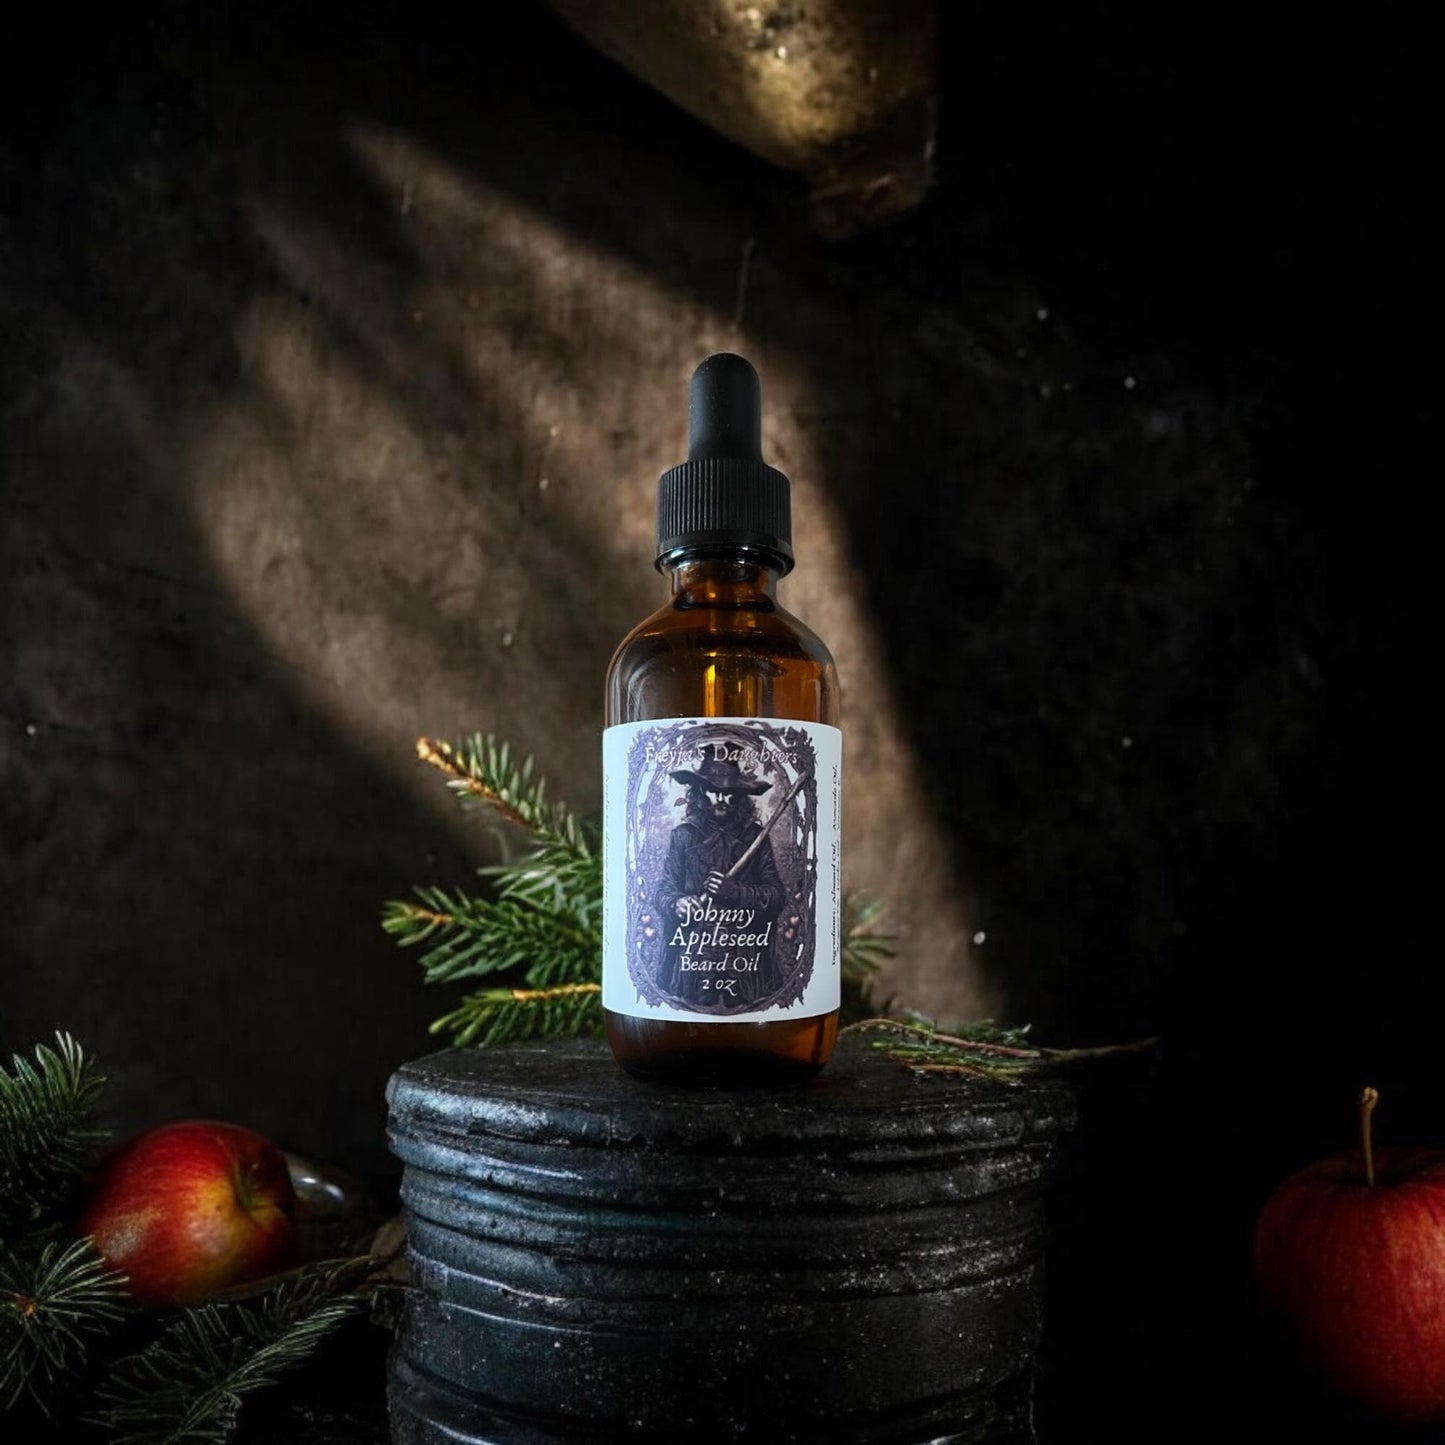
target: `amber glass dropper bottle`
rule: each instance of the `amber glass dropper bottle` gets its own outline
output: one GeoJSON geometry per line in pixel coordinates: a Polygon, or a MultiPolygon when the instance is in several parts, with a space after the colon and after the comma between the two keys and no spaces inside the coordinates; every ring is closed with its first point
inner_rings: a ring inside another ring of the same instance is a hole
{"type": "Polygon", "coordinates": [[[757,373],[742,357],[724,353],[706,358],[691,378],[689,457],[659,481],[657,566],[671,581],[671,598],[623,639],[607,672],[604,746],[604,1017],[616,1061],[634,1075],[671,1082],[724,1085],[801,1082],[821,1068],[833,1049],[838,1029],[840,744],[836,668],[824,643],[778,604],[777,583],[792,567],[789,479],[761,459],[761,394],[757,373]]]}

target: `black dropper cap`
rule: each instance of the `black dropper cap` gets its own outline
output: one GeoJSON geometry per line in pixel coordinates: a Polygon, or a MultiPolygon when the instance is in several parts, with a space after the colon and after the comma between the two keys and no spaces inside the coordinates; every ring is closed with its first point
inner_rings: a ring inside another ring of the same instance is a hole
{"type": "Polygon", "coordinates": [[[773,554],[785,575],[793,566],[790,520],[790,485],[787,476],[764,463],[761,454],[761,401],[758,374],[743,357],[719,352],[702,361],[691,378],[689,400],[690,442],[688,460],[663,473],[658,484],[658,565],[680,550],[705,547],[758,549],[773,554]]]}

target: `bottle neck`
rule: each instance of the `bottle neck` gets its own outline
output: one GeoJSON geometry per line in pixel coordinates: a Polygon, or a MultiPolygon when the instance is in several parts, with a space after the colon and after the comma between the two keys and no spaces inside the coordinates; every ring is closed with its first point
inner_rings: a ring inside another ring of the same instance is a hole
{"type": "Polygon", "coordinates": [[[765,554],[733,551],[681,551],[662,560],[659,565],[670,576],[674,606],[751,607],[771,610],[776,604],[776,587],[783,570],[781,563],[765,554]]]}

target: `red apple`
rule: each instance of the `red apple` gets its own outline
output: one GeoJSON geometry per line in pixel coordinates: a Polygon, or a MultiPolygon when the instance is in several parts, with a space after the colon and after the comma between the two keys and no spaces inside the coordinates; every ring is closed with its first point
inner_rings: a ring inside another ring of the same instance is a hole
{"type": "Polygon", "coordinates": [[[127,1274],[133,1296],[142,1304],[191,1304],[289,1265],[295,1256],[294,1192],[283,1153],[263,1136],[242,1126],[216,1121],[185,1121],[162,1126],[142,1134],[117,1149],[103,1163],[87,1197],[79,1224],[111,1265],[127,1274]]]}
{"type": "Polygon", "coordinates": [[[1255,1230],[1254,1271],[1264,1304],[1289,1328],[1304,1361],[1336,1391],[1378,1418],[1396,1423],[1445,1422],[1445,1151],[1389,1147],[1373,1153],[1369,1120],[1377,1095],[1370,1088],[1361,1100],[1362,1149],[1320,1160],[1286,1179],[1267,1200],[1255,1230]]]}

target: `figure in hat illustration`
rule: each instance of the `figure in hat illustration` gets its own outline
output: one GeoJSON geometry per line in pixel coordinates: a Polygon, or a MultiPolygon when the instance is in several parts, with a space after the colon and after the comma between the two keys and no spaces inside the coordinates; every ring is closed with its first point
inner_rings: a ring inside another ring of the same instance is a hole
{"type": "Polygon", "coordinates": [[[657,899],[668,941],[658,981],[669,994],[701,1002],[741,1002],[770,994],[778,985],[774,961],[776,921],[786,895],[771,843],[759,820],[754,799],[772,788],[772,783],[746,775],[735,762],[711,758],[690,769],[671,771],[671,778],[687,786],[684,817],[671,834],[667,859],[658,884],[657,899]]]}

